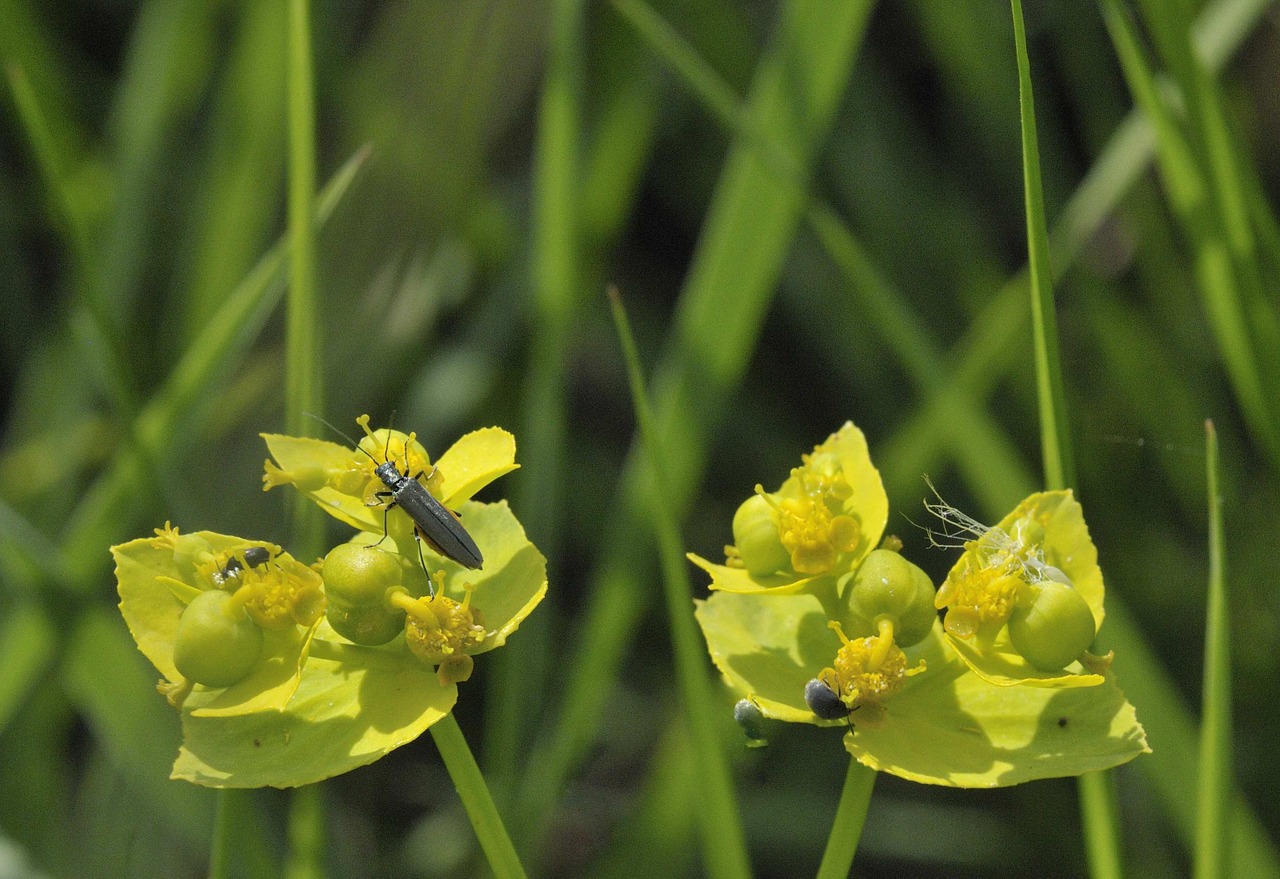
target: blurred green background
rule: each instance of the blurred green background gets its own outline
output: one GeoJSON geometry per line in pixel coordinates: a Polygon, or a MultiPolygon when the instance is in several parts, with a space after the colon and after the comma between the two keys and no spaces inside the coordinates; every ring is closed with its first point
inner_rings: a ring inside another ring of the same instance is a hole
{"type": "MultiPolygon", "coordinates": [[[[633,464],[633,412],[603,287],[616,282],[631,313],[666,435],[672,498],[689,550],[719,559],[734,509],[758,481],[776,487],[799,456],[850,418],[866,433],[908,555],[939,581],[955,559],[926,545],[924,473],[950,502],[990,523],[1039,485],[1040,457],[1030,334],[1016,74],[1009,6],[1004,2],[819,2],[434,0],[422,3],[314,3],[312,21],[319,181],[356,169],[318,232],[325,417],[347,429],[361,412],[416,432],[436,455],[466,430],[497,423],[516,433],[524,467],[484,493],[507,498],[550,561],[551,590],[537,615],[464,686],[457,713],[533,875],[698,875],[697,812],[644,493],[633,464]]],[[[200,876],[205,871],[215,794],[167,779],[179,728],[117,614],[108,548],[165,522],[290,544],[283,499],[261,493],[262,433],[283,429],[282,236],[286,179],[285,4],[247,0],[4,2],[0,38],[7,76],[0,144],[0,876],[200,876]]],[[[1280,769],[1266,750],[1280,740],[1277,557],[1280,546],[1280,361],[1276,273],[1280,39],[1267,2],[1178,3],[1217,78],[1201,99],[1227,119],[1257,253],[1234,326],[1198,274],[1206,233],[1180,203],[1134,104],[1098,7],[1028,0],[1026,7],[1047,211],[1054,238],[1062,360],[1082,500],[1110,591],[1101,639],[1156,751],[1115,772],[1129,875],[1163,877],[1187,872],[1207,569],[1202,421],[1212,417],[1221,436],[1241,810],[1250,875],[1276,875],[1280,769]]],[[[858,876],[1077,876],[1085,870],[1073,780],[988,792],[929,789],[885,777],[878,784],[854,870],[858,876]]],[[[326,785],[332,876],[485,876],[472,833],[428,738],[326,785]]],[[[833,730],[772,727],[769,749],[739,749],[726,692],[723,715],[754,866],[760,876],[805,875],[817,867],[847,759],[833,730]]],[[[260,835],[242,854],[270,868],[283,856],[288,793],[255,796],[260,835]]],[[[1156,3],[1138,5],[1162,68],[1156,3]]]]}

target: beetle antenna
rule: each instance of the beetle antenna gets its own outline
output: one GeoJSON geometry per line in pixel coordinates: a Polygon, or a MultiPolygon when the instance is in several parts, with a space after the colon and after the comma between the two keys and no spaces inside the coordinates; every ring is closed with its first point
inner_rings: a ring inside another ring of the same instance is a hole
{"type": "Polygon", "coordinates": [[[374,457],[361,447],[357,441],[331,423],[319,416],[309,412],[303,412],[303,414],[317,421],[326,426],[337,434],[345,439],[355,448],[363,452],[376,463],[380,463],[374,457]]]}

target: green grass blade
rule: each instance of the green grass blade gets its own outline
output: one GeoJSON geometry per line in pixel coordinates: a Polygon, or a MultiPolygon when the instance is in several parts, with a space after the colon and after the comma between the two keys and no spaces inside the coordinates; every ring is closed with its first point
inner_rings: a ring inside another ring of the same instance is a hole
{"type": "MultiPolygon", "coordinates": [[[[1246,300],[1259,304],[1263,298],[1251,236],[1237,228],[1243,221],[1229,222],[1225,216],[1236,209],[1223,207],[1223,200],[1236,200],[1222,191],[1235,188],[1221,181],[1225,172],[1212,169],[1222,161],[1209,159],[1202,141],[1207,137],[1217,141],[1225,137],[1220,124],[1208,124],[1214,133],[1197,132],[1194,117],[1186,124],[1176,118],[1163,91],[1168,87],[1159,81],[1142,51],[1136,25],[1118,0],[1102,0],[1105,19],[1135,101],[1154,125],[1160,167],[1172,207],[1193,247],[1196,276],[1226,370],[1252,432],[1276,465],[1280,465],[1280,432],[1250,329],[1246,300]]],[[[1198,80],[1204,79],[1189,51],[1169,50],[1183,68],[1193,69],[1184,76],[1198,80]]],[[[1161,28],[1165,43],[1178,43],[1161,28]]],[[[1203,96],[1191,102],[1193,107],[1205,102],[1203,96]]]]}
{"type": "Polygon", "coordinates": [[[611,0],[611,5],[631,26],[636,32],[675,72],[700,98],[718,119],[732,128],[744,129],[751,124],[751,117],[741,110],[738,94],[697,53],[687,41],[643,0],[611,0]]]}
{"type": "Polygon", "coordinates": [[[670,496],[668,475],[662,466],[667,457],[656,428],[632,332],[618,291],[611,288],[610,297],[616,330],[624,352],[634,409],[653,482],[651,520],[659,547],[677,680],[684,714],[696,755],[695,770],[699,777],[699,810],[703,826],[703,850],[708,874],[714,877],[745,877],[751,875],[746,846],[734,796],[728,763],[719,744],[713,708],[719,704],[710,684],[705,651],[693,615],[693,592],[678,526],[665,499],[670,496]]]}
{"type": "MultiPolygon", "coordinates": [[[[313,221],[314,213],[316,161],[314,92],[310,30],[310,3],[306,0],[289,0],[287,65],[288,181],[287,207],[290,236],[290,278],[286,308],[285,419],[287,432],[296,436],[311,436],[317,429],[317,424],[305,414],[323,412],[323,375],[319,347],[319,306],[316,288],[316,239],[313,221]]],[[[320,510],[310,503],[293,503],[294,535],[302,554],[309,556],[319,550],[323,520],[320,510]]]]}
{"type": "MultiPolygon", "coordinates": [[[[1032,83],[1020,0],[1011,0],[1018,72],[1027,233],[1029,257],[1028,261],[1036,378],[1045,487],[1051,490],[1075,486],[1074,458],[1068,430],[1050,263],[1047,223],[1045,217],[1032,83]]],[[[1092,875],[1097,879],[1116,879],[1120,874],[1120,849],[1117,812],[1109,784],[1104,773],[1088,773],[1078,779],[1084,827],[1092,875]]]]}
{"type": "Polygon", "coordinates": [[[200,169],[193,182],[195,190],[186,233],[191,254],[182,267],[184,300],[186,304],[184,341],[203,334],[225,295],[252,266],[277,222],[280,209],[279,191],[284,164],[285,134],[285,53],[280,51],[281,35],[286,30],[287,11],[283,3],[245,4],[238,11],[225,69],[221,71],[211,113],[208,143],[200,157],[200,169]]]}
{"type": "MultiPolygon", "coordinates": [[[[1154,751],[1136,762],[1151,786],[1157,791],[1176,829],[1189,851],[1195,846],[1197,814],[1196,801],[1191,794],[1199,760],[1196,724],[1178,688],[1142,636],[1141,631],[1125,605],[1108,597],[1108,617],[1101,633],[1107,649],[1116,649],[1115,674],[1131,702],[1141,708],[1141,717],[1154,751]]],[[[1275,879],[1280,876],[1280,858],[1270,832],[1237,789],[1233,794],[1229,844],[1233,854],[1233,879],[1275,879]]]]}
{"type": "Polygon", "coordinates": [[[266,849],[261,831],[263,819],[255,805],[258,793],[251,789],[224,789],[218,792],[214,820],[214,834],[210,856],[209,879],[276,879],[280,874],[278,866],[266,849]]]}
{"type": "Polygon", "coordinates": [[[697,872],[695,813],[698,800],[694,762],[696,758],[686,726],[680,718],[673,717],[665,726],[649,765],[649,771],[629,819],[612,834],[608,847],[585,874],[598,879],[634,879],[641,857],[645,863],[661,864],[665,874],[672,876],[687,876],[697,872]]]}
{"type": "MultiPolygon", "coordinates": [[[[812,201],[805,218],[829,256],[845,276],[857,300],[844,296],[829,297],[799,309],[798,319],[809,323],[811,334],[833,335],[842,323],[869,320],[892,347],[899,360],[923,390],[948,396],[950,405],[938,428],[949,435],[949,447],[966,471],[1003,474],[1012,483],[1027,483],[1030,472],[987,413],[952,383],[943,366],[943,359],[923,322],[910,310],[901,294],[887,282],[845,224],[829,206],[817,199],[812,201]],[[848,309],[847,321],[829,320],[831,308],[848,309]]],[[[662,19],[642,0],[614,0],[613,5],[659,58],[688,85],[710,111],[736,134],[741,142],[755,145],[775,174],[799,182],[798,172],[779,147],[753,125],[750,116],[741,109],[732,88],[662,19]]],[[[1002,497],[1016,498],[1015,488],[996,489],[1002,497]]],[[[831,344],[830,351],[840,351],[840,344],[831,344]]]]}
{"type": "MultiPolygon", "coordinates": [[[[157,459],[168,459],[208,411],[205,405],[216,387],[242,359],[283,295],[289,240],[287,235],[261,258],[250,273],[225,300],[204,334],[195,340],[140,415],[137,429],[141,438],[157,459]]],[[[138,476],[136,463],[123,454],[116,454],[98,481],[86,489],[70,520],[62,543],[69,569],[65,587],[76,592],[92,588],[104,562],[103,547],[120,541],[136,527],[138,504],[136,494],[138,476]]],[[[321,195],[315,221],[320,227],[328,220],[366,162],[370,151],[361,149],[339,169],[321,195]]]]}
{"type": "Polygon", "coordinates": [[[47,674],[54,657],[57,644],[55,628],[42,610],[32,603],[8,607],[0,625],[0,737],[30,692],[47,674]]]}
{"type": "Polygon", "coordinates": [[[1229,829],[1232,824],[1234,782],[1233,778],[1230,652],[1230,619],[1225,584],[1222,500],[1218,482],[1219,459],[1217,437],[1212,421],[1206,421],[1206,468],[1209,533],[1209,576],[1207,600],[1202,722],[1200,740],[1194,877],[1198,879],[1223,879],[1233,875],[1229,829]]]}
{"type": "MultiPolygon", "coordinates": [[[[582,84],[584,4],[579,0],[557,0],[552,9],[550,47],[538,116],[534,168],[531,269],[533,293],[531,353],[522,396],[523,415],[520,442],[523,475],[517,506],[528,534],[548,558],[557,559],[567,429],[566,366],[570,352],[572,322],[577,314],[582,294],[579,191],[582,84]]],[[[486,765],[494,779],[514,779],[521,744],[531,735],[525,719],[536,717],[536,686],[531,686],[521,669],[543,668],[548,620],[540,617],[525,636],[512,642],[510,650],[499,651],[487,716],[484,750],[486,765]]]]}
{"type": "MultiPolygon", "coordinates": [[[[670,349],[655,375],[655,408],[673,494],[668,500],[677,519],[686,510],[703,467],[709,435],[744,371],[803,206],[803,191],[777,176],[749,143],[734,146],[719,182],[680,303],[670,349]]],[[[652,558],[645,540],[639,539],[648,510],[637,452],[634,448],[623,478],[623,492],[602,561],[593,576],[581,638],[564,684],[564,703],[549,735],[534,746],[521,800],[526,822],[540,823],[594,736],[645,599],[636,577],[652,558]]],[[[791,153],[799,166],[811,164],[845,82],[870,6],[866,0],[845,0],[839,3],[799,0],[784,6],[777,40],[761,64],[748,108],[762,130],[791,153]]]]}
{"type": "Polygon", "coordinates": [[[67,175],[63,153],[46,119],[31,83],[23,68],[11,60],[6,67],[9,84],[23,129],[34,159],[37,171],[51,207],[55,224],[63,234],[66,248],[70,253],[81,284],[89,271],[90,256],[88,240],[87,221],[78,208],[67,186],[67,175]]]}
{"type": "MultiPolygon", "coordinates": [[[[308,415],[324,411],[323,367],[319,345],[320,333],[319,303],[316,285],[315,179],[316,175],[315,116],[309,0],[292,0],[288,3],[286,80],[288,189],[287,194],[290,270],[285,316],[285,419],[287,432],[296,436],[311,436],[318,427],[308,415]]],[[[290,850],[287,860],[287,879],[320,876],[321,843],[325,835],[324,802],[318,790],[293,792],[289,826],[290,850]]],[[[324,524],[322,511],[296,494],[290,495],[295,549],[305,559],[321,552],[324,524]]]]}
{"type": "Polygon", "coordinates": [[[119,772],[131,780],[133,788],[154,806],[153,813],[183,837],[199,845],[207,846],[213,815],[213,798],[208,791],[191,785],[172,783],[168,774],[181,740],[178,715],[155,694],[156,671],[139,653],[115,609],[104,606],[84,612],[65,639],[58,680],[119,772]]]}
{"type": "Polygon", "coordinates": [[[830,836],[817,875],[817,879],[841,879],[850,875],[850,870],[863,829],[877,772],[861,765],[854,759],[850,759],[830,836]]]}
{"type": "Polygon", "coordinates": [[[161,230],[156,227],[161,214],[154,207],[166,201],[166,155],[170,149],[180,149],[182,127],[197,108],[218,51],[217,4],[202,2],[173,4],[153,1],[139,4],[118,84],[113,94],[107,135],[115,185],[112,210],[99,249],[101,294],[103,302],[115,321],[129,321],[147,285],[142,281],[152,249],[161,230]]]}
{"type": "Polygon", "coordinates": [[[1053,275],[1050,265],[1047,225],[1045,216],[1033,93],[1020,0],[1011,0],[1019,80],[1019,92],[1030,282],[1037,392],[1046,489],[1063,489],[1075,484],[1074,465],[1067,423],[1053,293],[1053,275]]]}

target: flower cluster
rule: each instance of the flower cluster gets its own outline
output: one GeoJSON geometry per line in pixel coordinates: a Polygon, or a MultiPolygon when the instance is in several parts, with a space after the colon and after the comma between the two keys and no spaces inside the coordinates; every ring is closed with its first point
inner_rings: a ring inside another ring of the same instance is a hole
{"type": "Polygon", "coordinates": [[[710,574],[712,595],[695,609],[713,660],[731,688],[744,697],[734,712],[754,747],[764,743],[764,719],[846,727],[845,748],[863,764],[919,782],[984,788],[1116,766],[1147,750],[1143,728],[1107,670],[1107,661],[1087,653],[1102,618],[1103,581],[1080,509],[1069,491],[1034,494],[989,529],[941,502],[928,506],[944,523],[941,542],[964,550],[939,590],[922,570],[902,556],[900,539],[883,536],[888,518],[887,498],[861,432],[849,422],[806,456],[774,493],[758,485],[733,518],[734,545],[726,547],[724,565],[690,555],[691,561],[710,574]]]}
{"type": "Polygon", "coordinates": [[[483,485],[516,468],[514,438],[492,427],[465,435],[434,463],[412,434],[369,428],[367,415],[358,421],[367,435],[354,449],[311,438],[263,435],[273,458],[265,463],[264,489],[291,484],[331,515],[359,529],[355,536],[309,566],[273,544],[203,531],[183,534],[168,524],[153,535],[113,547],[122,614],[139,647],[163,677],[158,688],[182,715],[184,740],[172,776],[217,787],[294,786],[320,780],[374,760],[417,737],[454,707],[458,684],[470,678],[475,656],[500,646],[542,599],[547,587],[545,563],[505,503],[480,503],[470,499],[483,485]],[[477,571],[471,557],[453,561],[395,502],[377,468],[387,462],[426,489],[419,502],[455,518],[446,533],[461,531],[484,561],[477,571]]]}

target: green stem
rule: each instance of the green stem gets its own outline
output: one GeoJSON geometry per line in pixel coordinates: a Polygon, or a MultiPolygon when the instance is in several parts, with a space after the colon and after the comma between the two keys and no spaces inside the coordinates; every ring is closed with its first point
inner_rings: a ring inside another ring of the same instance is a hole
{"type": "Polygon", "coordinates": [[[817,879],[843,879],[849,875],[866,817],[877,772],[859,763],[856,759],[850,758],[849,766],[826,848],[817,875],[817,879]]]}
{"type": "Polygon", "coordinates": [[[1113,776],[1108,772],[1091,772],[1080,776],[1077,783],[1083,830],[1091,876],[1095,879],[1119,879],[1123,874],[1120,858],[1119,824],[1113,776]]]}
{"type": "Polygon", "coordinates": [[[325,853],[325,804],[322,785],[313,784],[298,788],[291,800],[288,832],[289,844],[289,858],[284,871],[284,879],[321,879],[325,874],[323,865],[325,853]]]}
{"type": "Polygon", "coordinates": [[[1194,877],[1198,879],[1217,879],[1231,875],[1230,834],[1233,799],[1232,740],[1229,614],[1225,587],[1222,506],[1218,482],[1218,444],[1213,422],[1206,421],[1206,469],[1209,515],[1209,569],[1202,721],[1199,754],[1199,778],[1194,877]]]}
{"type": "Polygon", "coordinates": [[[209,879],[230,879],[230,855],[235,846],[234,820],[233,816],[236,806],[236,798],[246,796],[243,791],[232,789],[222,789],[217,792],[215,818],[209,868],[209,879]]]}
{"type": "Polygon", "coordinates": [[[474,757],[453,715],[449,714],[430,728],[431,733],[494,874],[501,879],[527,876],[517,854],[474,757]]]}

